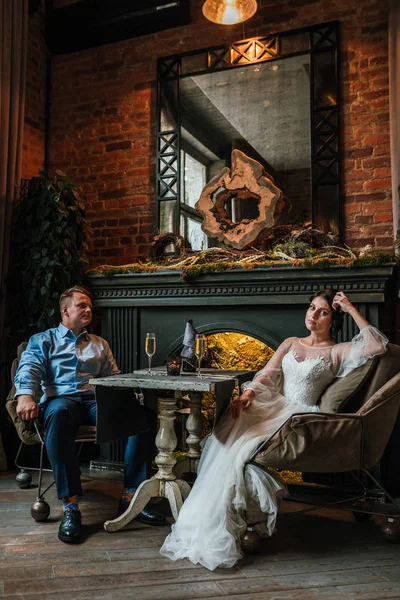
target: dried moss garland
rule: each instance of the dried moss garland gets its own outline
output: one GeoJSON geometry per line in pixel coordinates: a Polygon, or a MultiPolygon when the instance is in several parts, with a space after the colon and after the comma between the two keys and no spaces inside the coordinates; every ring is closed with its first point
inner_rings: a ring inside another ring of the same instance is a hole
{"type": "Polygon", "coordinates": [[[192,256],[172,264],[156,264],[151,262],[135,263],[121,266],[103,265],[87,271],[87,274],[98,274],[110,278],[119,274],[140,273],[149,273],[167,270],[181,270],[180,276],[182,280],[198,277],[205,274],[230,270],[237,268],[248,269],[255,269],[259,267],[272,267],[285,265],[289,266],[316,269],[324,269],[334,266],[344,266],[350,268],[364,266],[378,266],[394,261],[394,256],[387,252],[381,252],[357,257],[351,252],[353,256],[332,256],[327,253],[320,252],[305,258],[293,258],[281,251],[276,251],[275,256],[267,256],[263,258],[263,254],[257,252],[253,255],[249,255],[239,260],[235,260],[233,256],[221,258],[217,260],[210,260],[210,258],[216,259],[205,250],[196,256],[192,256]]]}

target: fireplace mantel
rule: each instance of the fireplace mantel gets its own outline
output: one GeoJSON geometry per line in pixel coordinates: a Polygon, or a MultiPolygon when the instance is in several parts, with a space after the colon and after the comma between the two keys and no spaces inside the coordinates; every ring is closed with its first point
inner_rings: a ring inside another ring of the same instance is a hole
{"type": "MultiPolygon", "coordinates": [[[[288,266],[237,269],[209,274],[183,281],[180,271],[159,271],[151,273],[123,274],[109,278],[93,274],[88,277],[88,283],[94,292],[94,306],[101,311],[101,333],[109,342],[121,371],[127,373],[146,366],[147,360],[144,350],[145,333],[149,331],[156,332],[157,348],[152,365],[162,365],[169,355],[177,352],[182,344],[186,321],[191,318],[197,330],[207,334],[222,332],[239,332],[260,340],[274,349],[288,336],[303,336],[307,334],[304,322],[305,311],[311,295],[320,288],[330,286],[343,290],[372,324],[378,327],[394,342],[395,304],[394,263],[381,266],[349,268],[334,266],[328,269],[311,269],[288,266]]],[[[99,462],[104,468],[122,468],[124,444],[122,440],[101,447],[102,456],[99,462]]],[[[350,340],[358,331],[352,319],[346,315],[341,340],[350,340]]]]}
{"type": "MultiPolygon", "coordinates": [[[[101,310],[101,333],[109,340],[121,369],[126,372],[145,366],[144,339],[146,331],[155,331],[157,338],[157,351],[153,364],[162,364],[169,354],[175,351],[181,344],[186,321],[191,318],[198,331],[211,334],[222,331],[237,331],[253,336],[275,349],[286,337],[293,335],[305,336],[304,313],[310,296],[320,288],[329,286],[343,290],[372,324],[379,327],[393,340],[394,336],[394,263],[381,266],[348,268],[341,266],[333,266],[327,269],[314,269],[284,265],[251,269],[238,268],[231,270],[206,274],[183,281],[179,270],[168,270],[145,273],[119,274],[109,278],[96,274],[89,274],[88,282],[94,293],[95,307],[101,310]]],[[[352,319],[346,318],[342,340],[350,339],[356,332],[352,319]]]]}

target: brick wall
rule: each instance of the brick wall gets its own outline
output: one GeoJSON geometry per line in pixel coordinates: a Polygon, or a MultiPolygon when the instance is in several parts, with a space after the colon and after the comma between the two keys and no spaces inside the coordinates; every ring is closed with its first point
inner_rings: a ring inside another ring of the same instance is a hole
{"type": "Polygon", "coordinates": [[[47,54],[44,36],[44,8],[43,1],[40,10],[29,17],[28,34],[28,48],[26,82],[25,117],[23,140],[22,178],[30,178],[37,175],[44,167],[45,141],[45,112],[46,90],[46,64],[47,54]]]}
{"type": "Polygon", "coordinates": [[[201,15],[202,0],[192,0],[192,21],[191,25],[68,55],[53,58],[51,118],[50,157],[51,166],[65,171],[82,187],[87,199],[87,210],[92,228],[90,256],[91,264],[125,264],[147,256],[149,243],[155,233],[155,128],[156,106],[156,59],[160,56],[191,50],[255,35],[277,32],[337,19],[341,22],[341,80],[344,211],[347,243],[355,248],[369,244],[378,249],[391,249],[393,232],[391,204],[388,99],[387,28],[387,0],[259,0],[259,12],[243,29],[242,25],[226,28],[208,23],[201,15]]]}

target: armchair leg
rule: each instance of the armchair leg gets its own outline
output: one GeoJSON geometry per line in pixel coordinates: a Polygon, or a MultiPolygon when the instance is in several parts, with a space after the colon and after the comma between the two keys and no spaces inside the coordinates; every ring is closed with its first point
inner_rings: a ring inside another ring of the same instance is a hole
{"type": "Polygon", "coordinates": [[[31,515],[34,520],[38,522],[46,521],[50,513],[50,507],[48,503],[44,500],[43,495],[42,497],[38,497],[31,507],[31,515]]]}
{"type": "Polygon", "coordinates": [[[261,544],[261,536],[257,532],[254,527],[249,526],[244,534],[241,539],[241,545],[242,549],[245,554],[256,554],[259,552],[261,544]]]}
{"type": "Polygon", "coordinates": [[[16,478],[16,482],[20,489],[25,489],[29,488],[32,482],[32,476],[30,472],[24,469],[21,469],[19,473],[17,474],[16,478]]]}
{"type": "Polygon", "coordinates": [[[18,464],[18,460],[24,445],[21,441],[14,462],[17,468],[21,469],[20,470],[16,477],[16,482],[20,489],[25,489],[29,488],[32,482],[32,477],[31,473],[24,468],[18,464]]]}
{"type": "Polygon", "coordinates": [[[365,522],[371,519],[372,513],[372,505],[366,496],[358,500],[353,504],[353,509],[352,513],[355,520],[360,523],[365,522]]]}
{"type": "Polygon", "coordinates": [[[389,517],[384,525],[382,525],[381,530],[385,539],[390,543],[400,543],[400,520],[392,517],[389,517]]]}

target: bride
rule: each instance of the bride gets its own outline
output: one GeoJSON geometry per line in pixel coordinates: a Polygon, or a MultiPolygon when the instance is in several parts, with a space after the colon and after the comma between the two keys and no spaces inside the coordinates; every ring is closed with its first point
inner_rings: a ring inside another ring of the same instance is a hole
{"type": "Polygon", "coordinates": [[[337,377],[343,377],[372,357],[383,354],[388,341],[386,337],[369,324],[343,293],[325,288],[314,295],[306,313],[305,324],[310,333],[306,338],[291,337],[285,340],[265,367],[257,373],[253,380],[242,386],[243,393],[236,401],[232,402],[207,441],[202,454],[196,481],[180,512],[178,519],[160,550],[161,554],[173,560],[187,558],[195,564],[199,563],[211,570],[220,567],[231,567],[243,556],[240,540],[246,529],[245,514],[250,511],[266,521],[260,533],[269,536],[274,533],[278,499],[287,494],[285,482],[253,465],[244,466],[246,461],[261,442],[273,435],[290,415],[301,412],[317,412],[319,408],[316,404],[325,388],[337,377]],[[333,337],[341,327],[343,313],[348,313],[361,331],[351,342],[335,344],[333,337]]]}

